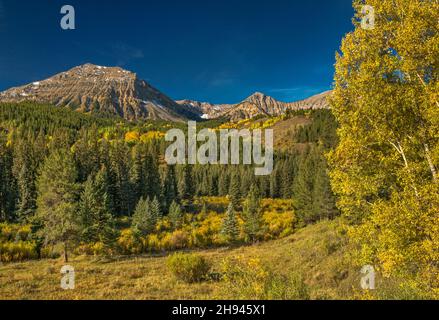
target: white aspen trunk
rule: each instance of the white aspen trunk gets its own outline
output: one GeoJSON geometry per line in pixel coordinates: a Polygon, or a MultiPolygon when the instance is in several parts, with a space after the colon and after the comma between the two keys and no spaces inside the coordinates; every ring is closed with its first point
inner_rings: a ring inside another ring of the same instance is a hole
{"type": "Polygon", "coordinates": [[[430,169],[432,175],[433,181],[437,183],[438,182],[437,171],[435,166],[431,158],[431,156],[428,144],[424,144],[424,147],[426,158],[428,162],[430,169]]]}

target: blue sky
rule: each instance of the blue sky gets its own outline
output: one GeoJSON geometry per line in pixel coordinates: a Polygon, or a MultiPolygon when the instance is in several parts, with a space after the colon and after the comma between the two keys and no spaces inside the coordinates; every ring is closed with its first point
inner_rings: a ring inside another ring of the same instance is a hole
{"type": "Polygon", "coordinates": [[[236,103],[258,90],[283,101],[293,101],[330,89],[332,82],[334,58],[343,36],[352,29],[351,21],[353,10],[350,0],[175,0],[162,0],[158,1],[142,0],[108,1],[96,0],[40,0],[36,1],[0,0],[0,90],[46,78],[57,73],[87,62],[109,66],[120,66],[134,72],[166,94],[175,99],[187,98],[218,103],[236,103]],[[63,31],[60,26],[61,15],[60,10],[63,4],[73,5],[76,12],[76,30],[63,31]]]}

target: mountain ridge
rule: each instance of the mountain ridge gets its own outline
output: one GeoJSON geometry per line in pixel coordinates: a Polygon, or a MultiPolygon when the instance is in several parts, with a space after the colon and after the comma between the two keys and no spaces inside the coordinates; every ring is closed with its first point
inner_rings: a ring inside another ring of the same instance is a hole
{"type": "Polygon", "coordinates": [[[261,92],[256,92],[245,99],[235,104],[215,104],[187,99],[175,101],[145,81],[138,78],[136,73],[117,67],[108,67],[87,63],[57,74],[44,80],[34,82],[18,87],[14,87],[0,93],[0,102],[21,102],[28,101],[51,104],[60,107],[68,107],[74,110],[85,113],[107,113],[118,116],[130,121],[150,119],[181,122],[188,120],[225,118],[231,121],[237,121],[254,117],[259,115],[272,116],[278,116],[290,110],[301,110],[329,108],[327,97],[331,91],[321,93],[300,101],[290,102],[282,102],[261,92]]]}

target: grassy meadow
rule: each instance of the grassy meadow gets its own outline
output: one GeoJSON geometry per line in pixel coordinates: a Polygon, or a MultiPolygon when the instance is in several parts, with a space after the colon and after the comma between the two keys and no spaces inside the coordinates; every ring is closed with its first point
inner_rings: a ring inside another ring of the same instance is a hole
{"type": "MultiPolygon", "coordinates": [[[[230,283],[217,277],[198,283],[186,283],[175,278],[166,265],[167,254],[124,257],[102,258],[82,256],[74,256],[68,264],[75,268],[75,290],[64,290],[60,288],[60,269],[64,265],[61,259],[52,259],[5,264],[0,268],[0,297],[4,299],[208,299],[271,298],[253,287],[243,296],[230,287],[230,283]]],[[[304,279],[310,299],[339,299],[352,297],[355,287],[359,288],[359,275],[347,262],[342,244],[345,238],[341,235],[339,221],[320,223],[301,230],[295,234],[285,238],[246,246],[195,251],[207,259],[212,265],[211,275],[221,274],[223,263],[230,259],[236,259],[245,265],[257,266],[281,275],[300,274],[304,279]]]]}

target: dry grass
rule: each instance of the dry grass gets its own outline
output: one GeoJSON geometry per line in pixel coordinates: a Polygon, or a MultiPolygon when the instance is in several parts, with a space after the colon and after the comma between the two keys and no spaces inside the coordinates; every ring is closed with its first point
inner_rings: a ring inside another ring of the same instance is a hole
{"type": "MultiPolygon", "coordinates": [[[[128,257],[111,260],[95,259],[88,257],[74,257],[69,264],[75,268],[76,289],[67,291],[60,288],[62,262],[58,260],[31,261],[23,263],[6,264],[0,267],[0,298],[5,299],[221,299],[225,284],[221,281],[209,281],[191,284],[177,281],[166,267],[166,257],[140,256],[142,257],[128,257]]],[[[223,259],[240,257],[244,260],[257,258],[272,269],[281,274],[288,274],[292,272],[302,273],[311,290],[311,299],[334,299],[352,296],[352,283],[358,283],[356,274],[351,270],[345,259],[342,243],[344,239],[338,233],[339,221],[325,222],[305,228],[294,235],[283,239],[243,247],[206,250],[198,252],[212,263],[214,272],[218,272],[223,259]]]]}

